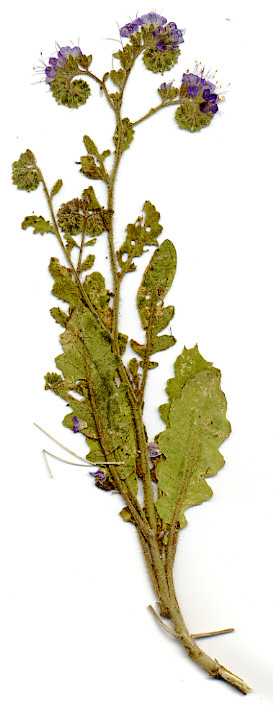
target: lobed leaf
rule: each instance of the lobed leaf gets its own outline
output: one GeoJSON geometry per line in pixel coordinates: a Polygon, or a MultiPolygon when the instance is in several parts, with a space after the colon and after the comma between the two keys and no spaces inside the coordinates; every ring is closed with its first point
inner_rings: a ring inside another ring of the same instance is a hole
{"type": "Polygon", "coordinates": [[[21,224],[23,231],[29,227],[33,227],[33,233],[35,234],[39,233],[42,235],[45,233],[51,233],[55,234],[55,230],[53,225],[48,221],[47,221],[41,216],[31,215],[26,217],[21,224]]]}
{"type": "Polygon", "coordinates": [[[82,305],[83,303],[80,293],[76,284],[72,277],[72,271],[64,266],[60,265],[58,258],[52,258],[49,266],[49,270],[54,280],[54,284],[51,293],[61,300],[68,303],[71,308],[82,305]]]}
{"type": "Polygon", "coordinates": [[[18,161],[13,162],[12,167],[12,182],[16,185],[18,189],[29,191],[36,190],[38,186],[41,181],[41,175],[36,165],[35,158],[32,152],[28,149],[23,153],[21,154],[18,161]]]}
{"type": "Polygon", "coordinates": [[[110,73],[110,77],[113,83],[120,88],[122,88],[126,75],[126,71],[125,73],[124,69],[120,68],[118,71],[112,70],[110,73]]]}
{"type": "Polygon", "coordinates": [[[123,274],[136,270],[136,266],[133,262],[135,257],[139,257],[143,254],[145,246],[158,246],[158,237],[162,231],[162,227],[159,223],[160,215],[150,201],[145,201],[143,208],[144,215],[139,216],[134,224],[127,224],[127,234],[124,242],[117,253],[118,262],[122,270],[123,274]],[[127,254],[127,258],[123,257],[127,254]]]}
{"type": "Polygon", "coordinates": [[[168,411],[164,410],[164,419],[167,423],[167,429],[156,437],[161,452],[166,459],[158,464],[156,471],[158,487],[162,494],[156,503],[157,511],[164,522],[170,525],[174,517],[182,529],[187,523],[184,513],[189,507],[200,504],[212,496],[212,491],[205,480],[206,477],[214,476],[225,463],[219,448],[229,435],[231,428],[226,416],[226,398],[220,388],[220,372],[201,357],[196,347],[190,351],[184,351],[176,363],[176,377],[168,382],[170,399],[168,411]]]}
{"type": "Polygon", "coordinates": [[[188,381],[197,375],[197,374],[206,370],[213,371],[220,381],[221,374],[219,370],[213,366],[214,365],[204,359],[199,352],[197,344],[194,348],[188,349],[184,347],[182,354],[178,356],[176,362],[174,363],[175,377],[168,380],[166,390],[169,398],[169,402],[165,403],[159,407],[160,416],[166,425],[168,425],[168,420],[171,403],[173,400],[178,399],[181,395],[183,388],[188,381]]]}
{"type": "MultiPolygon", "coordinates": [[[[121,148],[122,152],[129,148],[134,136],[134,129],[129,119],[130,118],[123,118],[121,124],[121,148]]],[[[113,137],[113,139],[116,149],[118,146],[118,127],[117,127],[113,137]]]]}
{"type": "MultiPolygon", "coordinates": [[[[163,308],[164,303],[164,299],[172,283],[176,269],[176,251],[174,246],[170,240],[165,240],[154,253],[145,271],[137,296],[137,305],[142,325],[146,333],[146,345],[141,345],[132,340],[130,342],[134,351],[141,355],[143,359],[149,357],[155,353],[166,349],[175,344],[176,340],[172,335],[168,335],[158,336],[157,334],[167,326],[174,314],[174,307],[163,308]]],[[[157,366],[157,362],[149,364],[153,367],[157,366]]]]}

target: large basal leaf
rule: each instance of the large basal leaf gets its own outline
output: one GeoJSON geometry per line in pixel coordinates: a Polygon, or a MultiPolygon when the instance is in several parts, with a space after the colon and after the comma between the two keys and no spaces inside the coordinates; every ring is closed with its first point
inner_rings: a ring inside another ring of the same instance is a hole
{"type": "Polygon", "coordinates": [[[100,326],[95,316],[86,309],[82,308],[75,308],[67,324],[66,329],[60,338],[63,349],[63,353],[56,358],[57,368],[62,371],[63,378],[53,373],[47,376],[46,387],[52,390],[68,402],[73,412],[65,418],[64,424],[73,429],[73,415],[85,423],[83,432],[90,446],[90,453],[88,457],[90,461],[105,460],[105,453],[110,455],[111,460],[124,461],[124,465],[118,467],[118,475],[124,479],[130,478],[130,483],[136,488],[137,483],[136,468],[137,448],[131,407],[128,398],[126,386],[117,383],[117,358],[112,352],[110,339],[100,326]]]}
{"type": "Polygon", "coordinates": [[[164,299],[172,283],[176,269],[176,251],[174,246],[170,240],[165,240],[154,253],[144,273],[142,281],[137,294],[137,305],[142,325],[146,333],[146,344],[142,345],[131,339],[131,345],[134,351],[136,352],[144,359],[146,353],[149,352],[149,357],[155,353],[166,349],[175,344],[176,340],[172,335],[166,335],[158,336],[159,332],[166,328],[174,314],[174,306],[169,306],[163,309],[164,299]]]}
{"type": "Polygon", "coordinates": [[[156,503],[157,510],[164,523],[171,524],[174,514],[181,528],[187,524],[184,513],[187,508],[201,503],[212,496],[212,491],[205,479],[216,474],[224,464],[224,458],[218,449],[230,433],[230,425],[226,417],[226,398],[220,388],[220,372],[202,358],[196,348],[190,351],[184,351],[176,363],[176,376],[167,384],[170,398],[168,411],[164,411],[164,419],[167,424],[166,430],[157,437],[159,448],[166,459],[157,465],[158,488],[163,494],[156,503]]]}
{"type": "Polygon", "coordinates": [[[188,349],[184,347],[182,354],[178,356],[174,364],[175,377],[168,380],[166,390],[168,395],[169,401],[159,406],[160,415],[165,424],[168,425],[169,421],[169,414],[171,403],[174,399],[178,399],[181,395],[183,387],[197,374],[205,370],[211,370],[217,375],[220,381],[221,374],[219,370],[213,366],[214,365],[204,359],[199,352],[197,344],[194,348],[188,349]]]}

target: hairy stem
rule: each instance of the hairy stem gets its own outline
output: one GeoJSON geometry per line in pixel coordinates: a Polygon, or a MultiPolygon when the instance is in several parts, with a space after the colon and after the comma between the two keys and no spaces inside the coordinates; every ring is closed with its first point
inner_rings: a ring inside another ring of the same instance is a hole
{"type": "Polygon", "coordinates": [[[134,127],[151,117],[161,110],[168,107],[172,106],[176,106],[181,104],[181,99],[175,101],[171,100],[167,102],[165,102],[157,106],[152,108],[144,115],[135,121],[130,124],[134,127]]]}

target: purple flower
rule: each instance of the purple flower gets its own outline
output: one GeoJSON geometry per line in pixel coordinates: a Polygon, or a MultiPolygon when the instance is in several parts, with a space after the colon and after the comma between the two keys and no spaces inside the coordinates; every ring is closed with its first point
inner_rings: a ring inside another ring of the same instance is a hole
{"type": "Polygon", "coordinates": [[[201,91],[203,100],[200,104],[199,108],[202,113],[208,113],[211,111],[214,115],[218,110],[218,102],[219,98],[217,94],[211,92],[217,87],[213,83],[209,81],[200,75],[188,73],[184,73],[182,79],[182,84],[186,85],[187,89],[187,95],[191,98],[195,98],[201,91]]]}
{"type": "Polygon", "coordinates": [[[46,83],[50,83],[56,76],[58,71],[57,65],[56,67],[58,61],[57,58],[50,58],[49,60],[49,64],[45,69],[46,79],[46,83]]]}
{"type": "Polygon", "coordinates": [[[100,483],[104,483],[106,480],[106,476],[105,472],[99,469],[97,469],[97,470],[93,472],[91,471],[89,472],[91,476],[95,477],[100,483]]]}
{"type": "Polygon", "coordinates": [[[147,446],[150,457],[151,458],[155,458],[161,455],[161,454],[160,450],[158,446],[155,442],[152,442],[147,445],[147,446]]]}
{"type": "Polygon", "coordinates": [[[85,428],[87,428],[87,422],[83,420],[78,419],[77,415],[76,417],[75,415],[72,420],[73,422],[73,429],[74,433],[77,433],[81,431],[85,428]]]}
{"type": "Polygon", "coordinates": [[[64,68],[69,57],[76,57],[81,55],[83,53],[79,47],[72,47],[67,46],[60,48],[58,53],[57,58],[53,57],[50,58],[48,65],[45,69],[46,79],[46,83],[50,84],[52,80],[56,77],[59,69],[64,68]]]}
{"type": "Polygon", "coordinates": [[[122,27],[120,30],[120,36],[123,37],[129,37],[130,35],[138,30],[140,24],[139,18],[136,18],[136,19],[122,27]]]}
{"type": "Polygon", "coordinates": [[[159,90],[161,93],[165,90],[167,90],[167,91],[172,87],[173,81],[172,81],[167,84],[165,83],[167,82],[162,83],[159,88],[159,90]]]}
{"type": "Polygon", "coordinates": [[[178,29],[176,24],[173,22],[168,23],[168,24],[153,31],[153,36],[157,39],[156,48],[160,51],[165,51],[169,46],[176,51],[179,49],[178,45],[184,42],[183,34],[183,30],[178,29]]]}
{"type": "Polygon", "coordinates": [[[165,24],[168,20],[162,16],[158,15],[157,13],[151,12],[149,13],[144,15],[137,19],[140,25],[145,25],[150,26],[148,25],[153,24],[156,28],[161,26],[165,24]]]}
{"type": "Polygon", "coordinates": [[[208,81],[200,75],[189,73],[184,73],[182,79],[183,84],[187,85],[187,93],[190,98],[195,98],[201,90],[211,89],[215,89],[215,85],[208,81]]]}
{"type": "Polygon", "coordinates": [[[203,92],[203,97],[204,101],[200,104],[200,111],[203,113],[208,113],[211,111],[214,115],[218,110],[218,102],[219,98],[217,94],[213,93],[211,93],[209,89],[205,89],[203,92]]]}

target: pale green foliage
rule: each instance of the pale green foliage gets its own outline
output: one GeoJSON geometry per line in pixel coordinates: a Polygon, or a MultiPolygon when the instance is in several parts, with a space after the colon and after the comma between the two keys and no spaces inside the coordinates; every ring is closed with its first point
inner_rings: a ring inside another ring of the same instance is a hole
{"type": "Polygon", "coordinates": [[[42,216],[30,215],[31,216],[26,216],[21,225],[23,230],[25,230],[29,227],[33,227],[33,233],[35,234],[39,233],[42,235],[45,233],[51,233],[55,234],[55,230],[53,225],[49,221],[45,220],[42,216]]]}
{"type": "Polygon", "coordinates": [[[104,150],[101,154],[99,151],[94,141],[87,135],[83,136],[83,141],[88,154],[81,157],[81,167],[80,171],[89,179],[97,179],[102,180],[107,183],[109,179],[108,174],[104,166],[104,162],[107,157],[111,154],[111,150],[104,150]]]}
{"type": "Polygon", "coordinates": [[[107,456],[118,461],[124,461],[124,466],[119,466],[118,473],[120,477],[124,479],[129,477],[132,483],[136,488],[136,461],[137,449],[131,407],[128,399],[126,386],[116,382],[118,361],[111,348],[111,340],[102,329],[97,320],[87,308],[75,308],[60,339],[64,353],[56,358],[57,368],[62,371],[63,378],[59,378],[55,373],[47,376],[46,387],[51,389],[65,399],[71,406],[73,413],[65,418],[64,423],[69,429],[73,427],[72,416],[76,416],[87,423],[84,434],[90,447],[89,461],[106,460],[107,456]],[[81,400],[75,398],[74,393],[81,394],[81,400]]]}
{"type": "Polygon", "coordinates": [[[136,266],[133,261],[135,257],[142,256],[145,246],[158,246],[158,237],[162,231],[162,226],[159,224],[160,214],[155,208],[150,201],[145,201],[143,208],[143,215],[139,216],[134,224],[127,224],[127,234],[125,240],[117,253],[117,258],[123,274],[135,270],[136,266]],[[127,253],[127,258],[124,257],[127,253]]]}
{"type": "Polygon", "coordinates": [[[19,160],[14,162],[12,165],[12,182],[16,185],[18,189],[29,191],[36,190],[41,180],[41,176],[39,171],[37,168],[34,155],[28,148],[24,153],[21,154],[19,160]]]}
{"type": "MultiPolygon", "coordinates": [[[[158,333],[166,328],[174,314],[174,307],[170,306],[163,308],[165,296],[170,288],[176,271],[176,251],[173,243],[169,240],[165,240],[154,253],[144,273],[142,281],[137,294],[137,305],[142,325],[146,333],[146,345],[141,345],[131,339],[131,345],[134,351],[138,353],[143,359],[155,353],[166,349],[174,345],[176,341],[174,337],[169,334],[158,336],[158,333]]],[[[149,365],[154,367],[158,364],[153,362],[149,365]]]]}
{"type": "Polygon", "coordinates": [[[50,193],[50,198],[52,199],[60,190],[63,184],[63,181],[60,179],[58,179],[54,185],[50,193]]]}
{"type": "MultiPolygon", "coordinates": [[[[129,148],[134,136],[134,129],[129,119],[130,118],[123,118],[121,124],[122,134],[120,146],[122,152],[129,148]]],[[[118,146],[118,133],[117,128],[114,134],[113,139],[116,149],[118,146]]]]}
{"type": "Polygon", "coordinates": [[[165,523],[170,524],[175,513],[180,527],[184,527],[187,523],[184,513],[187,508],[201,503],[212,496],[212,491],[204,479],[215,475],[224,464],[224,460],[219,448],[230,433],[230,425],[226,417],[226,398],[220,388],[220,372],[201,357],[197,348],[187,351],[186,349],[176,362],[176,376],[168,382],[169,410],[164,410],[164,419],[167,423],[167,429],[157,437],[158,446],[166,459],[158,464],[156,472],[159,490],[163,493],[156,505],[159,514],[165,523]]]}

